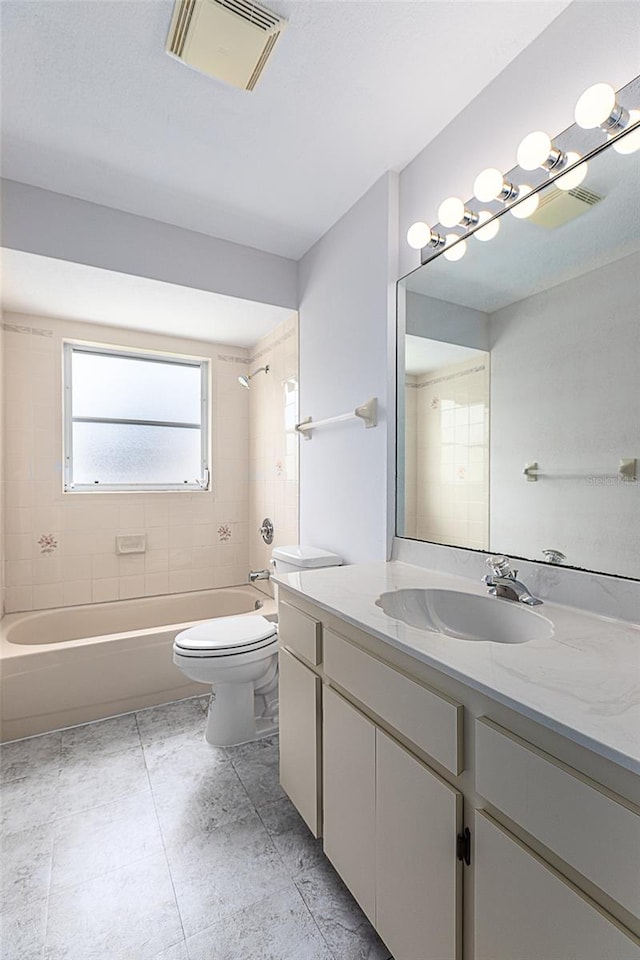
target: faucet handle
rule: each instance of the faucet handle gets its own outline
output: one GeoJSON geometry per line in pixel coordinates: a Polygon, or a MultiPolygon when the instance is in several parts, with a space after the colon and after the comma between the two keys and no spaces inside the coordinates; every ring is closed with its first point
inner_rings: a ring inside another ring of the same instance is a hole
{"type": "Polygon", "coordinates": [[[509,558],[505,556],[491,556],[487,558],[486,562],[490,569],[493,577],[515,578],[515,573],[511,571],[509,558]]]}
{"type": "Polygon", "coordinates": [[[567,558],[561,551],[554,549],[546,549],[542,551],[543,558],[547,563],[561,565],[567,558]]]}

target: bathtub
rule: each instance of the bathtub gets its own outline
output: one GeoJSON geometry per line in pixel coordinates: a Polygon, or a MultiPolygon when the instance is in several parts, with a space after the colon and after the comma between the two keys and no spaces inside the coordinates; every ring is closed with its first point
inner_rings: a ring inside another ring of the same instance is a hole
{"type": "Polygon", "coordinates": [[[275,620],[276,606],[274,601],[250,585],[6,615],[0,623],[0,740],[8,741],[208,692],[206,685],[190,682],[172,662],[172,644],[176,633],[201,620],[240,614],[255,614],[257,601],[261,602],[260,614],[275,620]]]}

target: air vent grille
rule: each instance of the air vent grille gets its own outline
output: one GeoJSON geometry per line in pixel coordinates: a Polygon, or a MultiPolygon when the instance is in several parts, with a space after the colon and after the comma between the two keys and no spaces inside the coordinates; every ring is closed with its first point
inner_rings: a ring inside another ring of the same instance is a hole
{"type": "Polygon", "coordinates": [[[556,202],[563,197],[570,196],[577,200],[590,206],[593,206],[602,200],[603,197],[581,186],[579,186],[568,191],[562,191],[558,188],[554,187],[550,190],[542,191],[539,195],[539,203],[538,210],[551,203],[556,202]]]}
{"type": "Polygon", "coordinates": [[[166,46],[167,52],[199,71],[242,89],[253,90],[261,76],[286,22],[264,6],[251,0],[176,0],[166,46]]]}
{"type": "Polygon", "coordinates": [[[183,51],[186,37],[189,25],[196,2],[196,0],[179,0],[178,13],[175,28],[170,38],[169,50],[176,56],[181,56],[183,51]]]}
{"type": "Polygon", "coordinates": [[[212,0],[247,21],[254,24],[267,32],[281,23],[280,18],[267,9],[259,4],[245,0],[212,0]]]}
{"type": "Polygon", "coordinates": [[[548,229],[555,229],[583,214],[601,201],[603,197],[581,186],[579,186],[568,191],[563,191],[555,186],[540,193],[538,208],[529,218],[531,222],[548,229]]]}

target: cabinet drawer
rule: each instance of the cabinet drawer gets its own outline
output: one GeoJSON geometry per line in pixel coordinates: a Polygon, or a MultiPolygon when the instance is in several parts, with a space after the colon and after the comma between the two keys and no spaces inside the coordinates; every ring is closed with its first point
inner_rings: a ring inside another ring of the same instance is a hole
{"type": "Polygon", "coordinates": [[[414,681],[371,656],[329,630],[325,630],[324,655],[325,674],[341,686],[449,771],[457,775],[463,770],[462,740],[463,710],[462,706],[414,681]]]}
{"type": "Polygon", "coordinates": [[[305,658],[309,663],[316,665],[320,663],[322,658],[321,642],[322,630],[321,623],[282,600],[278,604],[279,622],[278,628],[280,645],[287,647],[305,658]]]}
{"type": "Polygon", "coordinates": [[[476,721],[476,788],[479,794],[636,916],[640,916],[640,816],[625,803],[588,778],[504,730],[486,718],[476,721]]]}

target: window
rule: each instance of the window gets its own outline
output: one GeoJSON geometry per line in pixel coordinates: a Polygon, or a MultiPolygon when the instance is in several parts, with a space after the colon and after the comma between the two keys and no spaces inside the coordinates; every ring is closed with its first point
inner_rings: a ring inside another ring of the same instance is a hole
{"type": "Polygon", "coordinates": [[[103,490],[206,489],[209,484],[208,455],[208,364],[206,360],[124,351],[66,342],[64,349],[65,423],[65,491],[103,490]]]}

